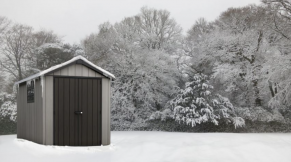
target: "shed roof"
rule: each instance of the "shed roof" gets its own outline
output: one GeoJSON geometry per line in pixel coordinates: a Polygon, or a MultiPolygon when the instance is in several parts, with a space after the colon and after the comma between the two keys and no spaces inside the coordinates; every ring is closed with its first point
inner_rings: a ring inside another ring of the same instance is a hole
{"type": "Polygon", "coordinates": [[[14,84],[20,84],[20,83],[28,81],[34,79],[38,77],[43,76],[49,73],[60,69],[74,63],[81,64],[90,68],[96,72],[99,73],[104,76],[111,79],[115,79],[115,76],[109,72],[103,69],[89,61],[85,58],[84,57],[79,55],[73,58],[72,59],[60,64],[53,66],[52,67],[45,70],[39,72],[26,78],[19,81],[14,84]]]}

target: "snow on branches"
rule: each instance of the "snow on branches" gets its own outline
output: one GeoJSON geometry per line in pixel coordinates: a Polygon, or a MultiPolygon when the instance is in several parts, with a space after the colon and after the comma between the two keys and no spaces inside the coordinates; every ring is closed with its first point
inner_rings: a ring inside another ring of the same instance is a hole
{"type": "Polygon", "coordinates": [[[219,120],[223,120],[229,123],[234,123],[235,128],[244,126],[245,122],[243,118],[235,116],[234,107],[230,102],[229,99],[218,94],[216,95],[212,95],[211,91],[214,87],[209,84],[208,76],[203,74],[194,74],[193,81],[185,83],[185,89],[181,89],[177,96],[171,101],[171,105],[173,109],[174,113],[174,119],[180,123],[184,123],[193,127],[199,124],[206,122],[211,122],[218,126],[219,120]]]}

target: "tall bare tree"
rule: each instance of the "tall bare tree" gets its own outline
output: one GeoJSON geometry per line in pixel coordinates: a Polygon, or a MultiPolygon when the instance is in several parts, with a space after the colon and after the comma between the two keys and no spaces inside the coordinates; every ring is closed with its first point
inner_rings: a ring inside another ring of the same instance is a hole
{"type": "Polygon", "coordinates": [[[19,24],[15,24],[4,33],[3,38],[3,44],[1,48],[1,52],[3,55],[3,59],[2,57],[1,61],[3,68],[3,70],[14,76],[16,80],[21,80],[24,76],[25,69],[26,63],[26,59],[28,55],[32,53],[34,47],[34,43],[32,37],[32,31],[33,29],[31,27],[19,24]]]}
{"type": "Polygon", "coordinates": [[[46,43],[61,43],[62,41],[62,37],[61,37],[53,32],[54,31],[48,30],[43,29],[39,31],[33,33],[33,37],[35,42],[36,47],[40,47],[42,45],[46,43]]]}
{"type": "Polygon", "coordinates": [[[169,52],[173,52],[175,48],[175,45],[177,42],[181,37],[182,28],[179,26],[173,18],[170,18],[170,12],[169,12],[165,10],[160,10],[152,9],[147,7],[143,7],[140,14],[136,17],[137,25],[139,25],[140,29],[140,35],[141,41],[140,39],[142,46],[143,46],[149,49],[163,49],[168,51],[169,52]]]}

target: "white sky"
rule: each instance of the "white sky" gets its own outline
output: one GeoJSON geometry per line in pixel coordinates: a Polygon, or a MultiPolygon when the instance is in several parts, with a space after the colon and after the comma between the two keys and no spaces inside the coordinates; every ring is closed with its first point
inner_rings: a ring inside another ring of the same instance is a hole
{"type": "Polygon", "coordinates": [[[141,7],[146,6],[150,7],[150,8],[163,9],[170,11],[171,15],[182,27],[184,31],[187,31],[194,23],[198,18],[203,17],[210,21],[215,19],[225,10],[230,7],[238,7],[250,4],[260,4],[260,0],[0,0],[0,16],[5,16],[14,21],[15,22],[26,24],[32,26],[35,30],[44,29],[52,30],[56,33],[62,36],[64,41],[70,43],[79,43],[81,39],[85,38],[88,35],[93,32],[97,32],[99,24],[108,21],[112,23],[119,22],[125,17],[133,16],[139,13],[141,7]]]}

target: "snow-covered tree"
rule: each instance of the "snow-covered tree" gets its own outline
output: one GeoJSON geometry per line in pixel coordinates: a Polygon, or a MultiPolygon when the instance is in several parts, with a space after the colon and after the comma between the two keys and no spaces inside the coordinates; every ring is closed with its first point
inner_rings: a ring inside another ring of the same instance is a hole
{"type": "Polygon", "coordinates": [[[83,40],[82,41],[82,45],[84,49],[84,51],[89,60],[95,63],[98,63],[98,66],[106,67],[107,62],[115,60],[112,57],[113,51],[116,44],[115,44],[118,37],[114,28],[109,22],[102,23],[104,24],[99,25],[99,32],[97,33],[93,33],[91,34],[83,40]]]}
{"type": "Polygon", "coordinates": [[[266,60],[262,66],[261,72],[264,79],[261,86],[265,89],[264,94],[269,100],[269,106],[273,108],[280,109],[287,109],[291,110],[291,76],[290,78],[291,72],[290,60],[291,58],[291,42],[290,44],[291,36],[291,25],[290,27],[291,19],[291,0],[263,0],[264,3],[270,14],[268,29],[269,29],[268,36],[268,45],[265,52],[266,60]]]}
{"type": "Polygon", "coordinates": [[[201,74],[196,74],[191,82],[187,82],[185,85],[185,89],[181,89],[177,95],[171,102],[174,114],[174,119],[180,123],[184,123],[193,127],[199,124],[206,122],[211,122],[218,126],[219,121],[224,121],[228,123],[232,122],[235,127],[242,127],[245,123],[243,118],[236,116],[234,109],[234,107],[227,98],[223,97],[220,95],[213,95],[211,91],[214,87],[209,84],[208,76],[201,74]]]}
{"type": "Polygon", "coordinates": [[[264,95],[268,96],[269,101],[268,103],[270,107],[278,109],[284,109],[289,108],[290,110],[291,104],[291,65],[290,67],[291,54],[287,54],[281,53],[277,46],[269,47],[269,51],[264,54],[268,56],[267,57],[266,62],[262,65],[263,67],[261,71],[263,75],[262,88],[264,88],[264,95]]]}
{"type": "Polygon", "coordinates": [[[113,25],[109,23],[104,23],[99,26],[99,32],[91,35],[84,39],[82,43],[86,54],[90,60],[99,66],[101,66],[115,74],[116,79],[112,84],[112,116],[113,124],[127,123],[128,126],[132,123],[141,123],[150,117],[152,112],[162,109],[175,91],[174,88],[181,79],[175,60],[171,55],[176,51],[178,35],[181,34],[177,29],[178,25],[173,20],[169,18],[169,13],[165,11],[160,11],[143,8],[140,14],[134,17],[129,17],[120,22],[113,25]],[[147,18],[150,22],[145,22],[147,18]],[[169,51],[174,52],[169,54],[169,51]],[[158,31],[157,33],[153,31],[158,31]]]}
{"type": "Polygon", "coordinates": [[[6,32],[9,27],[11,23],[10,20],[9,20],[5,17],[0,16],[0,45],[1,45],[3,38],[2,37],[5,32],[6,32]]]}
{"type": "Polygon", "coordinates": [[[262,95],[261,85],[262,77],[260,72],[262,63],[264,63],[265,59],[264,51],[265,52],[267,45],[268,30],[266,30],[267,18],[267,13],[265,9],[259,6],[249,5],[249,6],[238,8],[231,8],[221,14],[217,20],[209,23],[202,20],[196,22],[192,29],[189,30],[185,47],[186,54],[192,58],[188,65],[189,68],[196,72],[214,76],[212,81],[214,86],[214,91],[230,98],[232,102],[241,106],[258,106],[265,105],[265,99],[262,95]]]}
{"type": "Polygon", "coordinates": [[[56,43],[46,43],[35,49],[35,51],[33,55],[34,57],[30,60],[34,66],[31,66],[31,69],[38,71],[44,70],[55,65],[62,63],[70,59],[75,56],[78,50],[82,50],[80,47],[76,46],[72,46],[68,44],[56,43]]]}

